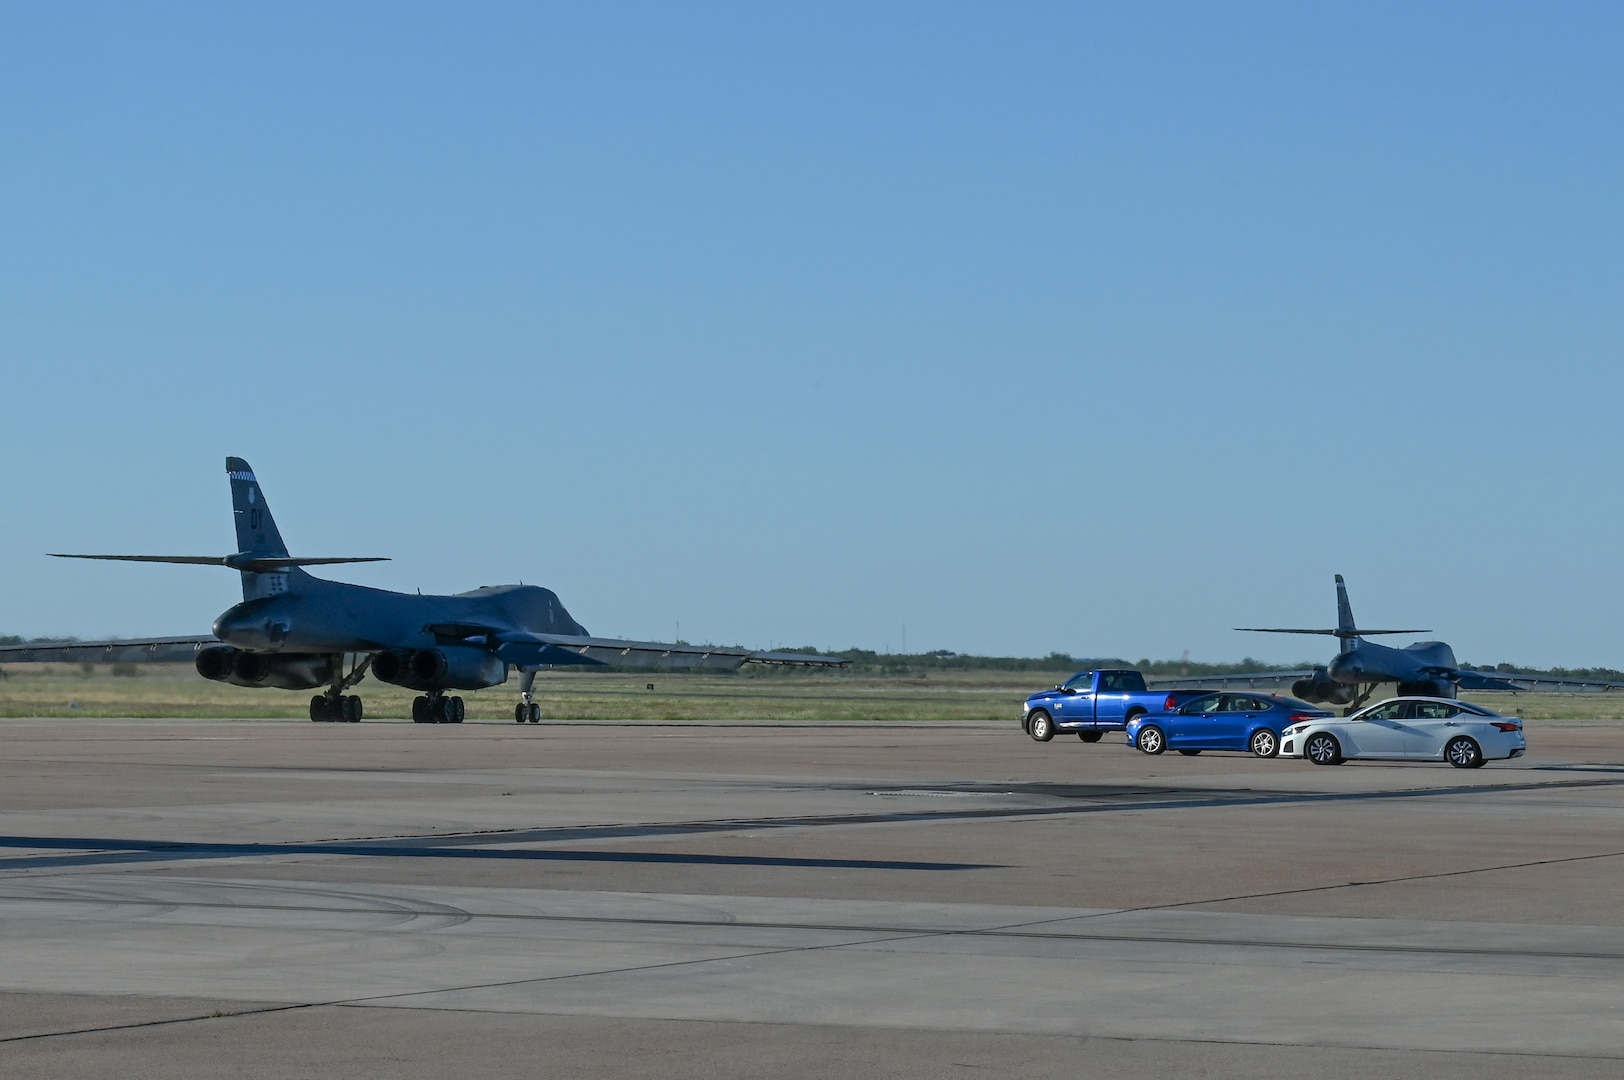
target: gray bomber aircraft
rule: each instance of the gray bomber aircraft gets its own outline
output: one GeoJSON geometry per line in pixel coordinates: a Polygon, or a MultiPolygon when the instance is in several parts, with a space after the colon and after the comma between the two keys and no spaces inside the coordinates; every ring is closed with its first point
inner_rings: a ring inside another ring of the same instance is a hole
{"type": "Polygon", "coordinates": [[[532,698],[538,670],[555,665],[627,666],[669,669],[735,669],[746,663],[830,667],[847,664],[842,657],[594,638],[571,617],[551,589],[522,585],[493,586],[447,597],[406,594],[319,579],[303,567],[386,560],[376,558],[293,557],[289,554],[251,467],[241,458],[226,458],[239,551],[229,556],[60,555],[54,557],[224,566],[241,572],[243,600],[217,617],[210,636],[0,647],[0,662],[121,662],[193,660],[202,677],[235,685],[293,690],[326,689],[310,699],[311,720],[357,722],[364,712],[360,697],[346,693],[370,672],[376,679],[422,692],[413,702],[413,721],[457,724],[464,718],[463,700],[446,691],[479,689],[506,683],[511,668],[521,672],[515,721],[539,723],[540,707],[532,698]]]}
{"type": "Polygon", "coordinates": [[[1341,645],[1338,654],[1325,666],[1299,670],[1176,679],[1178,685],[1205,687],[1282,687],[1290,682],[1292,695],[1308,702],[1346,705],[1350,713],[1366,702],[1380,684],[1397,683],[1396,694],[1456,698],[1459,691],[1508,691],[1529,690],[1588,692],[1624,689],[1624,683],[1569,679],[1545,675],[1476,670],[1459,666],[1451,647],[1442,641],[1422,641],[1398,649],[1365,641],[1365,636],[1428,633],[1424,630],[1360,630],[1354,620],[1343,577],[1338,573],[1335,577],[1339,625],[1334,629],[1265,628],[1235,628],[1240,631],[1335,636],[1341,645]]]}

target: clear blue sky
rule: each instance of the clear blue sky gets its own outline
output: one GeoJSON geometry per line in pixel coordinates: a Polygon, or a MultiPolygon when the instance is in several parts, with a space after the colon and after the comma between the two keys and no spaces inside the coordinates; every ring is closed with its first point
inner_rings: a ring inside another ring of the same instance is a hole
{"type": "Polygon", "coordinates": [[[1468,661],[1624,665],[1619,346],[1624,343],[1624,8],[1616,4],[390,4],[9,4],[0,38],[0,632],[94,636],[198,632],[239,596],[226,570],[55,562],[46,550],[224,554],[233,547],[223,456],[251,460],[296,554],[393,556],[335,577],[386,587],[448,592],[512,579],[550,585],[593,633],[795,646],[937,648],[990,653],[1304,659],[1316,643],[1236,634],[1234,625],[1329,625],[1334,572],[1347,574],[1362,622],[1432,628],[1468,661]]]}

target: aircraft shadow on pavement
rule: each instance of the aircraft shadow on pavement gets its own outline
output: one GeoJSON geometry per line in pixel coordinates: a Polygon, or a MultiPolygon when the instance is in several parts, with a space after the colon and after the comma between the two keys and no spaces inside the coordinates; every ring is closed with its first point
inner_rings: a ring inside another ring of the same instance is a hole
{"type": "MultiPolygon", "coordinates": [[[[30,854],[0,858],[0,871],[39,868],[61,868],[145,862],[185,861],[317,854],[398,858],[437,858],[516,861],[669,864],[822,869],[857,869],[934,872],[992,869],[994,864],[883,860],[556,849],[551,850],[475,847],[463,843],[341,842],[269,844],[224,844],[85,838],[0,836],[0,849],[25,849],[30,854]]],[[[486,842],[513,842],[505,834],[486,842]]]]}

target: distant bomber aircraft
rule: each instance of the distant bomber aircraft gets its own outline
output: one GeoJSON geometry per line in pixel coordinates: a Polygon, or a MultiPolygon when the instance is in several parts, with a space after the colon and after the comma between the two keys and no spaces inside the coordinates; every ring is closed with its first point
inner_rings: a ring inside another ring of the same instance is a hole
{"type": "Polygon", "coordinates": [[[464,701],[447,690],[484,688],[505,683],[512,667],[521,673],[516,722],[539,723],[540,707],[532,698],[536,671],[548,665],[606,665],[733,670],[745,663],[837,667],[848,662],[841,657],[593,638],[573,619],[550,589],[505,584],[450,596],[412,595],[329,581],[311,576],[302,567],[385,560],[374,558],[292,557],[287,550],[251,467],[241,458],[227,458],[239,551],[226,556],[59,555],[54,557],[227,566],[241,573],[244,600],[215,619],[212,636],[0,647],[0,662],[131,662],[193,659],[203,677],[242,686],[304,690],[327,687],[310,701],[310,718],[317,721],[360,721],[362,699],[345,693],[370,673],[379,680],[422,692],[413,702],[412,717],[416,722],[461,723],[464,701]]]}
{"type": "Polygon", "coordinates": [[[1493,691],[1539,690],[1600,691],[1624,688],[1624,684],[1541,675],[1478,670],[1460,667],[1450,646],[1442,641],[1418,642],[1398,649],[1364,641],[1364,636],[1427,633],[1423,630],[1363,630],[1356,627],[1343,577],[1335,574],[1338,611],[1337,629],[1235,628],[1241,631],[1335,636],[1340,642],[1339,654],[1325,666],[1302,670],[1176,679],[1181,686],[1279,687],[1290,681],[1292,695],[1306,701],[1346,705],[1350,713],[1369,698],[1379,684],[1397,683],[1397,694],[1456,698],[1460,690],[1493,691]]]}

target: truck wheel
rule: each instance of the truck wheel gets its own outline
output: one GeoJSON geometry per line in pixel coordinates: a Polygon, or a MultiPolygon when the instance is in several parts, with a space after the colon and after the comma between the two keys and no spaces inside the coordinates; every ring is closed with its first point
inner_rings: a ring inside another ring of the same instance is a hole
{"type": "Polygon", "coordinates": [[[1085,743],[1098,743],[1101,739],[1102,733],[1098,731],[1079,731],[1078,734],[1081,741],[1085,743]]]}
{"type": "Polygon", "coordinates": [[[1048,742],[1054,737],[1055,729],[1051,716],[1044,710],[1038,709],[1032,712],[1028,719],[1028,731],[1032,739],[1039,742],[1048,742]]]}
{"type": "Polygon", "coordinates": [[[1160,755],[1166,748],[1165,735],[1161,729],[1154,725],[1145,725],[1139,730],[1136,742],[1137,747],[1144,753],[1150,755],[1160,755]]]}

